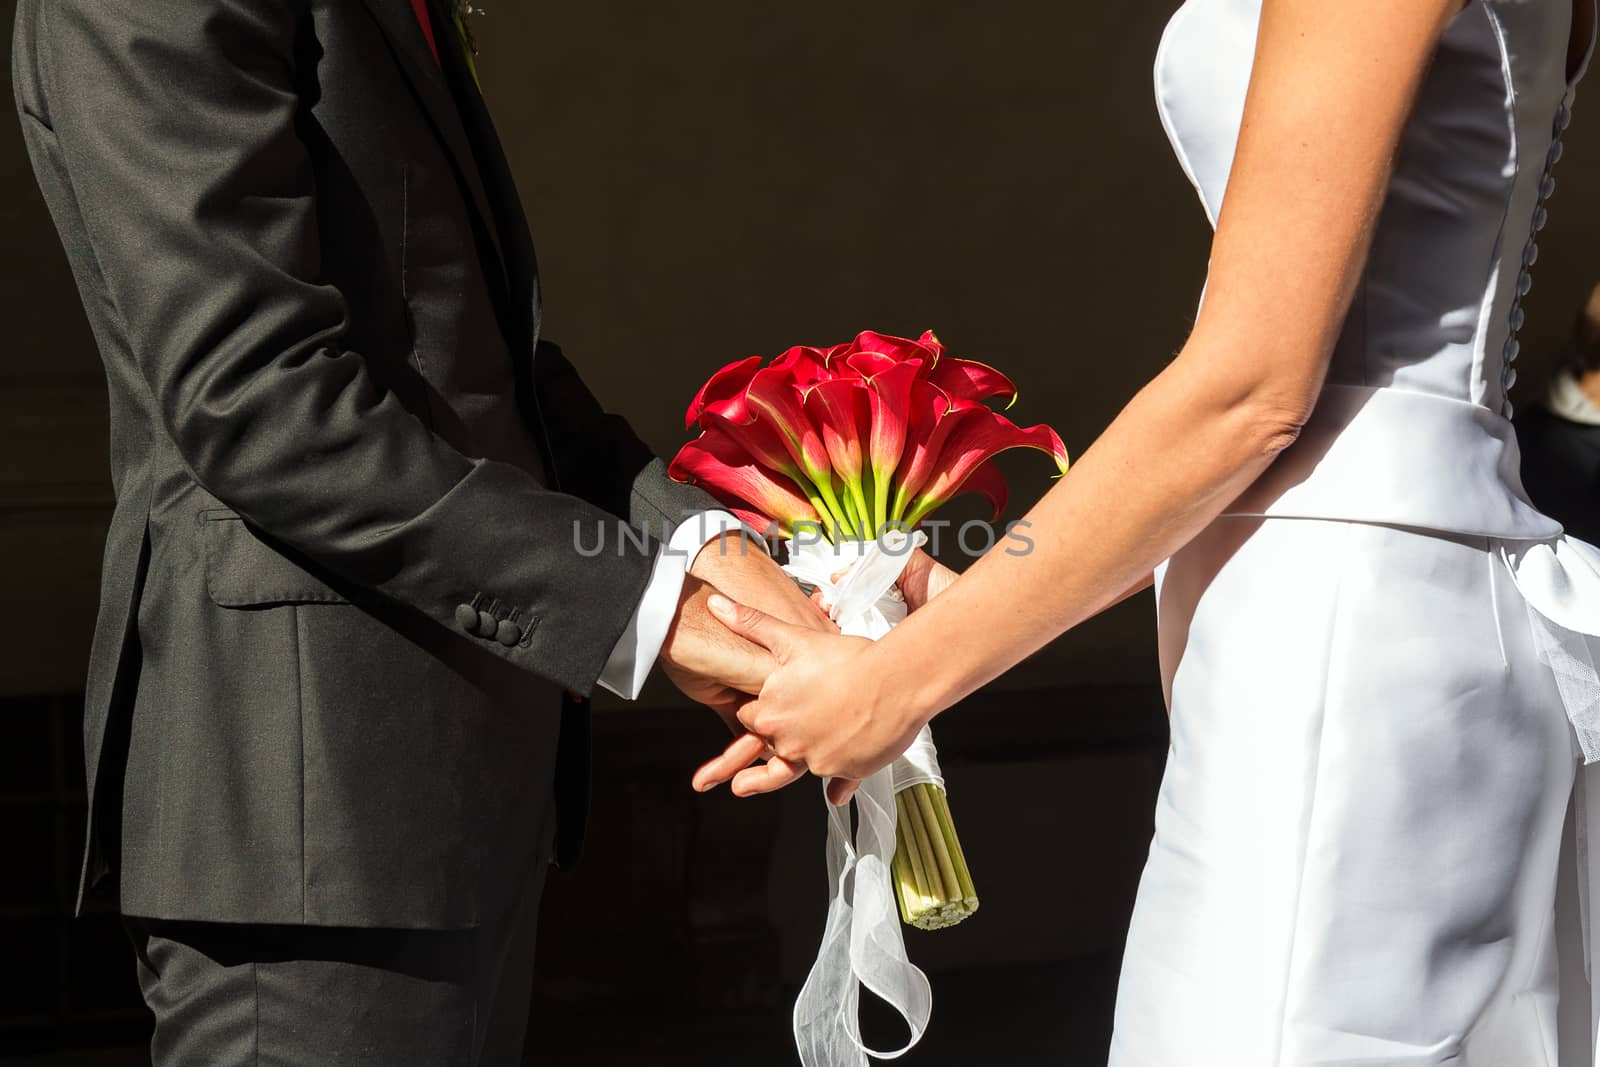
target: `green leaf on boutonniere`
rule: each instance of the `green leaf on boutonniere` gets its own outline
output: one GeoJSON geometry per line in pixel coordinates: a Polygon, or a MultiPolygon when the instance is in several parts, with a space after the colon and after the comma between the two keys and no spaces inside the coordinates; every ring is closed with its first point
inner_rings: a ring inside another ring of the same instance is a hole
{"type": "Polygon", "coordinates": [[[476,58],[479,52],[475,36],[468,21],[469,16],[486,14],[485,9],[471,0],[451,0],[451,16],[468,69],[481,93],[481,84],[476,66],[476,58]]]}

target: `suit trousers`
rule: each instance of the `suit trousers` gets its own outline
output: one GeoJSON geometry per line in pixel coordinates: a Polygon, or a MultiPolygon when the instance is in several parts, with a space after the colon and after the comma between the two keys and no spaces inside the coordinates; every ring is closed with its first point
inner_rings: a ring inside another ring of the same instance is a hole
{"type": "Polygon", "coordinates": [[[399,930],[177,922],[128,917],[144,999],[155,1016],[152,1067],[510,1067],[521,1062],[529,1011],[539,906],[550,854],[548,829],[540,861],[516,875],[522,884],[504,915],[469,930],[399,930]]]}

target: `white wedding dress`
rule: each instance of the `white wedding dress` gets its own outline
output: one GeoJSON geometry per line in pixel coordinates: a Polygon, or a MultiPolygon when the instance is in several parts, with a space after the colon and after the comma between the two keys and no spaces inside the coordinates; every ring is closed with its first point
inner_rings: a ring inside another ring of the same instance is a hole
{"type": "MultiPolygon", "coordinates": [[[[1555,898],[1566,808],[1585,755],[1600,758],[1600,683],[1593,666],[1600,630],[1600,553],[1571,540],[1526,501],[1509,413],[1521,312],[1576,82],[1566,69],[1574,0],[1471,0],[1446,32],[1407,129],[1368,263],[1311,425],[1259,484],[1157,575],[1162,662],[1172,715],[1172,746],[1124,960],[1110,1061],[1113,1067],[1300,1067],[1304,1065],[1551,1067],[1591,1063],[1594,1016],[1586,987],[1559,1010],[1581,1021],[1558,1055],[1558,997],[1595,931],[1557,936],[1555,898]]],[[[1214,222],[1223,199],[1252,62],[1260,0],[1190,0],[1169,25],[1155,68],[1159,106],[1172,143],[1214,222]]],[[[1600,841],[1576,865],[1586,883],[1600,857],[1600,841]]]]}

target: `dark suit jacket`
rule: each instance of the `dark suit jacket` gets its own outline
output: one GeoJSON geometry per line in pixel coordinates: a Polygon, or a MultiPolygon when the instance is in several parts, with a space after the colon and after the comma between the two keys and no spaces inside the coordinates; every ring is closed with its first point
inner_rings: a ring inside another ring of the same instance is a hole
{"type": "Polygon", "coordinates": [[[562,712],[562,690],[588,693],[641,597],[663,531],[709,499],[676,483],[622,421],[604,413],[558,348],[540,341],[535,258],[506,163],[446,20],[436,13],[444,70],[437,66],[408,0],[19,0],[13,78],[27,146],[104,358],[110,390],[112,472],[116,491],[85,709],[91,820],[88,878],[117,868],[124,912],[173,919],[400,927],[468,927],[502,907],[502,874],[544,859],[532,854],[554,793],[569,854],[587,794],[585,720],[562,712]]]}

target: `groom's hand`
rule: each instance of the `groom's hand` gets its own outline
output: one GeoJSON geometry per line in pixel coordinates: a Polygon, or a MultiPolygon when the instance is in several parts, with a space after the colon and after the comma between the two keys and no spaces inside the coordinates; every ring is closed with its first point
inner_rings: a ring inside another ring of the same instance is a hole
{"type": "Polygon", "coordinates": [[[691,574],[685,580],[676,612],[657,659],[666,674],[684,694],[716,711],[736,736],[745,732],[736,719],[737,711],[756,694],[775,664],[769,651],[731,632],[708,612],[707,600],[717,588],[691,574]]]}
{"type": "Polygon", "coordinates": [[[774,662],[768,651],[733,633],[710,615],[705,601],[714,591],[743,598],[777,618],[820,631],[835,631],[832,622],[800,590],[764,550],[736,531],[708,541],[691,563],[679,597],[678,608],[658,657],[665,673],[683,693],[719,712],[737,735],[744,732],[733,715],[738,707],[759,691],[774,662]]]}
{"type": "Polygon", "coordinates": [[[737,739],[733,744],[735,755],[744,759],[741,767],[766,758],[765,775],[781,785],[797,780],[807,772],[804,764],[782,760],[769,752],[765,742],[746,732],[737,714],[757,694],[776,662],[769,651],[732,632],[709,612],[707,601],[716,588],[691,574],[686,579],[676,615],[657,659],[666,674],[686,695],[717,713],[737,739]]]}
{"type": "Polygon", "coordinates": [[[702,548],[689,568],[689,574],[710,583],[735,602],[754,607],[773,618],[822,632],[838,632],[827,613],[803,593],[797,583],[781,569],[765,550],[740,533],[730,532],[710,541],[702,548]]]}
{"type": "Polygon", "coordinates": [[[766,552],[739,533],[730,533],[706,543],[690,566],[676,616],[659,658],[665,673],[683,693],[717,713],[735,736],[734,753],[746,765],[765,759],[764,773],[772,782],[785,785],[805,775],[806,766],[777,758],[762,740],[747,732],[737,719],[738,711],[753,699],[775,664],[770,652],[732,632],[708,612],[707,600],[714,591],[741,597],[779,619],[820,632],[838,632],[826,613],[810,600],[766,552]]]}

